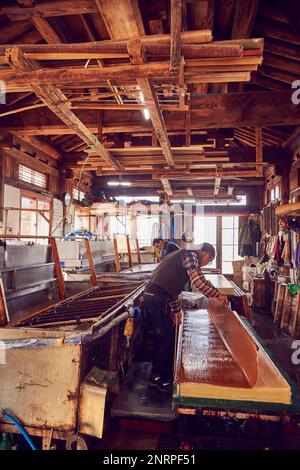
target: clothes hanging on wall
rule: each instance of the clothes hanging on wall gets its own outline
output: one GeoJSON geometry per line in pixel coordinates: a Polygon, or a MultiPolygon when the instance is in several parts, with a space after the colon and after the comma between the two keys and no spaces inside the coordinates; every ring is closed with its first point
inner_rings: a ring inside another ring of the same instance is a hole
{"type": "Polygon", "coordinates": [[[292,260],[294,268],[299,268],[300,266],[300,240],[297,245],[296,249],[293,254],[292,260]]]}
{"type": "Polygon", "coordinates": [[[259,256],[259,245],[261,234],[259,225],[255,223],[252,219],[247,220],[249,221],[244,222],[240,230],[239,235],[239,255],[243,257],[248,256],[259,256]]]}

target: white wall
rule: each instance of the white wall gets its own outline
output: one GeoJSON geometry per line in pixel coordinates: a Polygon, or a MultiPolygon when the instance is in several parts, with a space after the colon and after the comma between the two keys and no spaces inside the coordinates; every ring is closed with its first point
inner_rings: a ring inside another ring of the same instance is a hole
{"type": "MultiPolygon", "coordinates": [[[[4,207],[20,208],[20,189],[6,184],[4,186],[4,207]]],[[[17,234],[20,233],[20,211],[8,211],[7,221],[6,228],[7,233],[17,234]]],[[[5,219],[5,210],[4,212],[4,221],[5,219]]]]}
{"type": "Polygon", "coordinates": [[[53,198],[53,209],[52,230],[52,235],[57,236],[63,236],[64,221],[63,220],[63,203],[60,199],[53,198]]]}

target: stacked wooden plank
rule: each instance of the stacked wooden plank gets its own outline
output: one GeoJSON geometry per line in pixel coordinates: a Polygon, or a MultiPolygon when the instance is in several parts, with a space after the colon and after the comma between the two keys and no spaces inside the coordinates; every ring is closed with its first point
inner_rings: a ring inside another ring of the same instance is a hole
{"type": "MultiPolygon", "coordinates": [[[[129,54],[127,41],[97,41],[90,43],[68,44],[34,44],[18,45],[23,53],[26,59],[43,62],[39,70],[12,72],[9,67],[0,69],[0,78],[6,82],[7,91],[30,91],[30,85],[38,83],[50,85],[65,86],[71,84],[77,88],[86,88],[86,83],[93,84],[97,86],[107,86],[106,80],[114,79],[116,84],[123,85],[134,82],[136,78],[150,75],[156,79],[158,85],[162,80],[165,84],[168,80],[177,82],[178,74],[170,72],[169,68],[170,48],[170,35],[153,35],[140,38],[148,62],[141,65],[129,64],[129,54]],[[90,66],[84,69],[85,61],[91,59],[110,61],[107,67],[90,66]]],[[[184,84],[245,82],[250,80],[250,72],[255,71],[262,62],[263,39],[256,39],[212,42],[211,32],[206,30],[181,33],[181,50],[184,80],[184,84]]],[[[8,64],[6,51],[16,45],[9,44],[0,46],[0,63],[4,65],[8,64]]]]}
{"type": "Polygon", "coordinates": [[[300,292],[293,296],[288,288],[287,284],[279,284],[277,291],[276,305],[274,315],[274,323],[277,323],[283,331],[289,334],[294,337],[300,337],[300,292]]]}

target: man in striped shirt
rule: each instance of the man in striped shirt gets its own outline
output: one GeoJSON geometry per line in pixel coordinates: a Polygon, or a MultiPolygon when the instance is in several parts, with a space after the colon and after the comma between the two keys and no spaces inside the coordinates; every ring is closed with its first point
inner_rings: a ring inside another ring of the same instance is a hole
{"type": "Polygon", "coordinates": [[[200,268],[212,262],[215,257],[215,249],[210,243],[202,243],[198,249],[188,250],[179,250],[169,254],[159,265],[155,270],[144,292],[144,302],[149,324],[154,333],[153,362],[152,374],[148,386],[157,388],[162,392],[170,392],[172,389],[172,377],[174,342],[174,325],[179,325],[181,322],[181,305],[178,297],[187,282],[191,281],[192,285],[199,291],[208,297],[213,297],[218,298],[221,302],[228,303],[227,297],[222,295],[205,277],[200,268]]]}

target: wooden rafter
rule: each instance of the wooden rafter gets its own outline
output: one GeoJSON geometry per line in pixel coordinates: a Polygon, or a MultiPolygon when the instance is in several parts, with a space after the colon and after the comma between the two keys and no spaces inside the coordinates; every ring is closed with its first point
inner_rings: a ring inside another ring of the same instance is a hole
{"type": "Polygon", "coordinates": [[[59,36],[54,29],[49,23],[46,19],[36,14],[34,14],[31,19],[34,25],[46,42],[50,44],[58,44],[62,43],[62,42],[59,36]]]}
{"type": "Polygon", "coordinates": [[[213,195],[216,196],[218,196],[220,189],[221,181],[221,177],[216,177],[215,179],[213,195]]]}
{"type": "Polygon", "coordinates": [[[48,1],[41,3],[39,3],[31,7],[21,8],[17,6],[12,6],[11,1],[1,2],[0,13],[5,14],[12,20],[31,19],[33,15],[38,15],[42,17],[51,17],[67,15],[72,15],[92,13],[97,13],[97,7],[94,0],[80,0],[80,2],[75,2],[72,0],[61,0],[59,1],[48,1]]]}
{"type": "MultiPolygon", "coordinates": [[[[166,161],[172,167],[176,165],[173,158],[165,124],[159,105],[157,97],[152,80],[148,78],[144,78],[142,79],[137,79],[138,84],[142,93],[147,107],[149,111],[153,127],[156,133],[164,154],[166,161]]],[[[132,63],[136,65],[140,65],[144,63],[144,61],[141,41],[137,39],[138,40],[131,40],[128,44],[128,51],[130,55],[132,63]]]]}
{"type": "Polygon", "coordinates": [[[263,154],[262,135],[262,130],[260,127],[256,127],[255,129],[256,145],[256,161],[259,165],[257,168],[257,176],[263,176],[263,165],[262,167],[263,159],[263,154]]]}
{"type": "MultiPolygon", "coordinates": [[[[122,169],[122,167],[113,157],[110,153],[87,128],[68,107],[67,98],[58,87],[54,86],[33,85],[32,89],[35,93],[43,102],[47,104],[48,108],[54,112],[67,126],[75,130],[77,135],[89,145],[94,148],[97,149],[104,160],[116,169],[122,169]]],[[[39,66],[34,62],[26,59],[18,47],[7,50],[7,60],[15,70],[36,70],[39,66]]]]}
{"type": "Polygon", "coordinates": [[[26,135],[17,138],[22,141],[26,142],[28,144],[33,148],[40,151],[45,154],[56,160],[60,158],[61,154],[61,152],[44,140],[41,139],[33,136],[27,136],[26,135]]]}
{"type": "Polygon", "coordinates": [[[94,83],[98,84],[111,79],[123,80],[134,79],[140,77],[147,77],[152,75],[156,75],[170,77],[169,65],[166,61],[165,63],[157,63],[134,65],[124,65],[107,67],[100,69],[98,67],[82,68],[75,68],[69,69],[63,68],[27,70],[16,72],[12,72],[5,70],[0,70],[0,78],[6,82],[7,91],[14,90],[18,86],[22,92],[22,88],[27,88],[33,85],[56,85],[77,84],[82,83],[85,89],[87,83],[90,85],[94,83]]]}
{"type": "MultiPolygon", "coordinates": [[[[203,130],[207,129],[240,127],[253,126],[257,127],[274,126],[300,125],[300,107],[293,104],[291,100],[291,91],[281,92],[265,91],[267,92],[232,93],[216,95],[199,96],[193,97],[191,116],[191,134],[199,133],[199,129],[203,130]]],[[[115,114],[111,111],[109,121],[104,118],[103,129],[103,134],[118,133],[135,133],[139,135],[152,135],[152,127],[149,122],[139,120],[139,112],[131,112],[127,115],[125,111],[120,119],[119,113],[115,114]]],[[[28,117],[24,123],[15,122],[9,125],[2,125],[3,132],[17,132],[21,135],[41,135],[76,134],[74,127],[67,127],[59,123],[54,123],[50,121],[37,122],[35,118],[34,125],[28,117]]],[[[165,119],[165,123],[168,133],[179,134],[185,134],[185,113],[169,112],[165,119]]],[[[97,119],[90,119],[86,125],[92,133],[97,133],[97,119]]]]}
{"type": "Polygon", "coordinates": [[[233,25],[232,30],[232,39],[243,39],[250,38],[258,9],[260,0],[236,0],[235,4],[234,13],[233,25]]]}
{"type": "Polygon", "coordinates": [[[181,0],[171,0],[171,36],[170,59],[170,70],[175,71],[179,71],[180,59],[180,46],[181,24],[181,0]]]}
{"type": "Polygon", "coordinates": [[[168,197],[172,197],[173,195],[173,191],[170,182],[167,178],[162,178],[161,180],[164,190],[168,197]]]}

